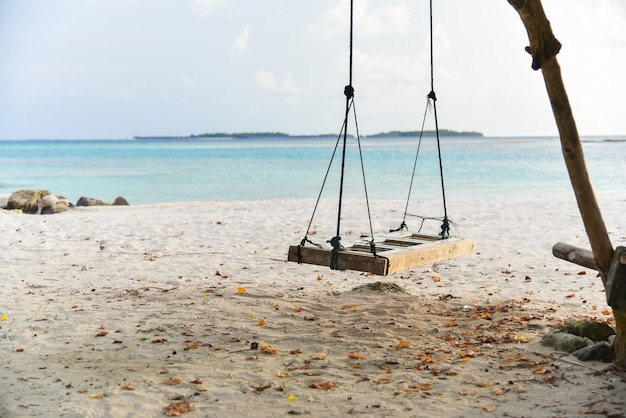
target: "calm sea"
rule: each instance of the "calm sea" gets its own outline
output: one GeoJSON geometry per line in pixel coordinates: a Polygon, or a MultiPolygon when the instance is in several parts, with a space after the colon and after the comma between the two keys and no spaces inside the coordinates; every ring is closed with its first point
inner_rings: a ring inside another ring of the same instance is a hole
{"type": "MultiPolygon", "coordinates": [[[[263,137],[244,139],[160,139],[68,141],[54,140],[0,141],[0,194],[7,194],[20,189],[45,189],[76,202],[80,196],[94,197],[110,203],[118,196],[123,196],[132,204],[201,201],[229,201],[289,198],[317,198],[328,166],[331,170],[322,196],[336,198],[339,189],[340,149],[330,165],[336,138],[263,137]]],[[[558,138],[548,137],[518,138],[442,137],[441,146],[446,199],[459,199],[572,193],[558,138]]],[[[361,139],[365,184],[370,198],[407,199],[418,142],[417,138],[366,138],[361,139]]],[[[583,137],[583,146],[590,174],[596,191],[626,195],[626,137],[583,137]]],[[[420,147],[411,195],[413,199],[433,199],[441,197],[441,183],[435,138],[425,137],[420,147]]],[[[364,185],[357,143],[354,138],[347,140],[344,197],[360,197],[364,196],[364,185]]]]}

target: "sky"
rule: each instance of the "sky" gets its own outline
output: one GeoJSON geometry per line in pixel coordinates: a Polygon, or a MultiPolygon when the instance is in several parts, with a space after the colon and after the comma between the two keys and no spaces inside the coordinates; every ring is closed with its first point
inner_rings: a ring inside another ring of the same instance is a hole
{"type": "MultiPolygon", "coordinates": [[[[0,0],[0,139],[111,139],[158,135],[182,136],[210,132],[280,132],[296,135],[339,133],[345,114],[344,86],[349,83],[349,0],[0,0]]],[[[481,132],[487,136],[558,136],[541,73],[531,69],[531,57],[523,50],[529,41],[520,17],[507,0],[433,0],[434,90],[437,96],[437,116],[440,129],[481,132]]],[[[427,129],[432,128],[433,113],[426,113],[426,97],[430,90],[429,0],[354,0],[354,24],[352,81],[359,134],[366,135],[395,130],[420,130],[425,113],[427,129]]],[[[558,58],[580,135],[626,135],[626,3],[622,0],[542,0],[556,37],[563,45],[558,58]]]]}

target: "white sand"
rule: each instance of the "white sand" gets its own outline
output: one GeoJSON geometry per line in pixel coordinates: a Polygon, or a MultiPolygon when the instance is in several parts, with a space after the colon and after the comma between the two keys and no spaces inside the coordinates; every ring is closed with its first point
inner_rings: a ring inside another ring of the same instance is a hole
{"type": "MultiPolygon", "coordinates": [[[[449,217],[459,225],[453,232],[478,241],[475,254],[383,278],[285,262],[287,247],[301,241],[313,207],[313,201],[276,201],[81,208],[50,216],[22,215],[0,210],[0,316],[7,316],[0,324],[0,417],[43,416],[164,416],[170,404],[187,401],[193,410],[183,416],[340,416],[363,414],[377,416],[575,416],[585,414],[624,416],[626,383],[603,363],[580,363],[572,356],[539,346],[541,336],[567,319],[594,318],[611,321],[600,280],[593,271],[553,258],[550,247],[558,240],[589,247],[573,197],[562,198],[448,202],[449,217]],[[383,280],[397,283],[409,294],[351,291],[358,285],[383,280]],[[265,349],[250,350],[253,341],[265,349]]],[[[614,245],[626,245],[626,200],[602,196],[600,202],[614,245]]],[[[368,229],[362,202],[348,201],[344,207],[343,240],[348,241],[368,229]]],[[[399,226],[402,202],[377,201],[371,204],[376,232],[399,226]]],[[[334,207],[324,204],[314,221],[315,239],[329,239],[334,234],[334,207]]],[[[439,216],[439,203],[428,202],[410,212],[439,216]]]]}

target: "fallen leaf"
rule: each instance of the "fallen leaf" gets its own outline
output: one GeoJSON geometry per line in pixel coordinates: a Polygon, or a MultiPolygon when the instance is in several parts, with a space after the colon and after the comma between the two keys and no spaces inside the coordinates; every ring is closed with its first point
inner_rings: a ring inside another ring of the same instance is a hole
{"type": "Polygon", "coordinates": [[[260,350],[266,353],[274,355],[277,354],[277,350],[275,349],[270,345],[266,343],[262,343],[259,347],[260,350]]]}
{"type": "Polygon", "coordinates": [[[188,344],[184,347],[184,351],[190,350],[193,349],[197,349],[199,346],[199,344],[195,343],[190,343],[192,344],[188,344]]]}
{"type": "Polygon", "coordinates": [[[292,311],[298,313],[302,311],[303,310],[299,307],[294,307],[293,306],[292,311]]]}
{"type": "Polygon", "coordinates": [[[403,341],[401,341],[397,344],[396,349],[409,348],[411,347],[410,343],[403,341]]]}
{"type": "Polygon", "coordinates": [[[496,406],[490,405],[485,405],[487,406],[483,406],[483,410],[487,412],[495,412],[497,408],[496,406]]]}
{"type": "Polygon", "coordinates": [[[266,324],[265,320],[264,319],[260,319],[262,320],[259,320],[258,325],[261,326],[265,326],[266,324]]]}
{"type": "Polygon", "coordinates": [[[133,386],[129,385],[124,385],[120,387],[120,389],[125,390],[133,391],[137,389],[133,386]]]}
{"type": "Polygon", "coordinates": [[[246,289],[243,287],[238,287],[235,294],[242,295],[247,293],[246,289]]]}
{"type": "Polygon", "coordinates": [[[363,360],[366,358],[363,355],[359,354],[349,353],[348,358],[353,359],[359,360],[363,360]]]}
{"type": "Polygon", "coordinates": [[[292,355],[300,354],[302,353],[300,349],[294,349],[296,350],[291,350],[290,353],[292,355]]]}
{"type": "Polygon", "coordinates": [[[530,337],[523,335],[515,335],[513,339],[521,343],[527,343],[531,341],[530,337]]]}
{"type": "Polygon", "coordinates": [[[379,364],[378,367],[379,368],[382,370],[383,370],[388,374],[392,374],[393,372],[393,370],[388,365],[384,364],[379,364]]]}
{"type": "Polygon", "coordinates": [[[104,394],[102,393],[94,393],[96,394],[92,394],[91,393],[90,398],[95,399],[99,399],[104,397],[104,394]]]}
{"type": "Polygon", "coordinates": [[[459,391],[459,394],[463,396],[474,396],[478,393],[476,391],[466,390],[468,389],[464,389],[459,391]]]}
{"type": "Polygon", "coordinates": [[[189,382],[192,384],[199,385],[203,383],[202,380],[196,379],[189,382]]]}
{"type": "Polygon", "coordinates": [[[173,402],[169,404],[166,408],[165,413],[166,416],[179,416],[186,413],[190,412],[194,410],[187,401],[182,401],[180,402],[173,402]]]}
{"type": "Polygon", "coordinates": [[[374,382],[374,383],[381,384],[388,384],[392,382],[392,380],[388,378],[381,378],[375,381],[374,382]]]}
{"type": "Polygon", "coordinates": [[[321,382],[317,383],[315,382],[310,384],[310,387],[313,388],[325,390],[329,390],[332,388],[336,387],[331,381],[327,381],[325,382],[321,382]]]}
{"type": "Polygon", "coordinates": [[[183,382],[181,378],[171,378],[173,379],[162,381],[161,383],[164,385],[177,385],[183,382]]]}

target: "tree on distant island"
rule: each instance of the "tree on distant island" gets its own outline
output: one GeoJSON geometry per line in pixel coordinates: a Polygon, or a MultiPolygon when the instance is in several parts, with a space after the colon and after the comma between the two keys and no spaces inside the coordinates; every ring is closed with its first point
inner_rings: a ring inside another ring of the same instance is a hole
{"type": "MultiPolygon", "coordinates": [[[[337,134],[323,134],[301,135],[293,135],[280,132],[253,132],[231,133],[207,133],[192,135],[188,138],[256,138],[273,137],[298,138],[334,137],[337,134]]],[[[417,137],[421,135],[426,136],[436,136],[436,131],[391,131],[368,135],[362,137],[417,137]]],[[[444,129],[439,131],[440,136],[460,136],[483,137],[483,133],[472,131],[457,131],[444,129]]]]}

